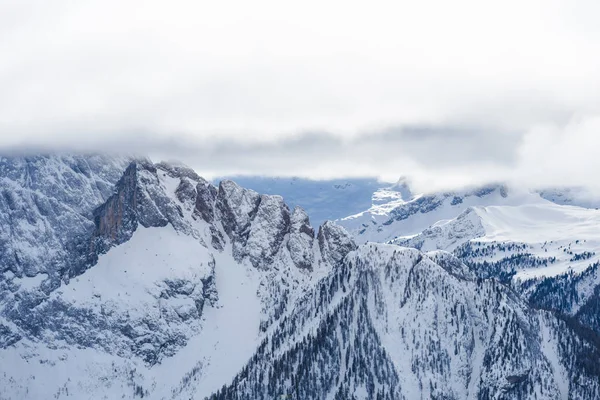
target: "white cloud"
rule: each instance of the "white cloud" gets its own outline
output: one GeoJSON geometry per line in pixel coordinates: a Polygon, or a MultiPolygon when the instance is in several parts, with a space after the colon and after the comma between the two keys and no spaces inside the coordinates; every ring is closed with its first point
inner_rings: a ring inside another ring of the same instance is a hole
{"type": "Polygon", "coordinates": [[[494,3],[477,1],[307,1],[294,4],[278,1],[95,1],[8,1],[0,4],[0,148],[40,148],[142,152],[166,158],[179,158],[207,173],[273,173],[315,176],[372,175],[386,176],[411,175],[423,185],[455,185],[493,179],[519,180],[534,184],[553,180],[595,186],[593,149],[600,113],[600,52],[600,30],[595,19],[600,7],[596,1],[507,1],[494,3]]]}
{"type": "Polygon", "coordinates": [[[600,181],[596,172],[600,170],[600,160],[598,153],[600,146],[600,116],[587,118],[576,118],[564,127],[560,127],[549,125],[534,127],[524,136],[523,144],[518,149],[519,162],[517,171],[522,174],[522,178],[531,186],[574,185],[587,186],[600,194],[600,181]]]}

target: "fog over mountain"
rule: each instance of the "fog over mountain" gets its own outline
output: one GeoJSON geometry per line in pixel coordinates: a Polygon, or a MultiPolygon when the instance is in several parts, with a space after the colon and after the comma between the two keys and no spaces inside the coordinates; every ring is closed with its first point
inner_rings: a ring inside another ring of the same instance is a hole
{"type": "Polygon", "coordinates": [[[123,152],[185,162],[207,177],[242,174],[323,178],[374,176],[394,181],[400,175],[410,175],[420,190],[455,187],[492,181],[517,181],[527,186],[557,184],[581,185],[598,189],[594,173],[599,167],[595,152],[600,124],[600,54],[596,51],[600,36],[595,19],[600,7],[594,1],[506,2],[490,5],[475,1],[376,2],[368,7],[354,2],[306,2],[294,7],[267,0],[243,4],[200,3],[178,0],[167,5],[157,1],[144,2],[142,10],[135,1],[92,1],[77,5],[63,0],[51,4],[37,1],[9,2],[0,5],[0,85],[0,148],[4,151],[51,150],[123,152]]]}

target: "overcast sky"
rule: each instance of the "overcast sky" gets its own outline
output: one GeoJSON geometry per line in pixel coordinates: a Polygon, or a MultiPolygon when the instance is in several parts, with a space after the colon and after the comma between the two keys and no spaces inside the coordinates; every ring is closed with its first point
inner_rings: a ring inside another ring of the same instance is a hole
{"type": "Polygon", "coordinates": [[[572,184],[600,187],[600,156],[600,1],[393,1],[389,2],[313,1],[132,1],[0,0],[0,152],[10,152],[37,149],[80,151],[116,151],[148,154],[155,159],[179,159],[208,176],[242,173],[320,177],[372,175],[393,179],[406,174],[423,187],[460,185],[491,180],[515,181],[534,186],[572,184]]]}

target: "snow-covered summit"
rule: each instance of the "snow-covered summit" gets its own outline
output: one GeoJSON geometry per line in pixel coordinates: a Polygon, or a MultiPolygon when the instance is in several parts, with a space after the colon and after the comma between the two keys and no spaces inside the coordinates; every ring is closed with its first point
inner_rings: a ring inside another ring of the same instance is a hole
{"type": "MultiPolygon", "coordinates": [[[[510,189],[504,185],[488,185],[481,187],[461,191],[426,194],[415,194],[408,198],[404,198],[410,191],[396,191],[392,193],[405,194],[396,198],[387,194],[388,201],[380,201],[379,197],[385,197],[388,191],[384,190],[375,193],[373,199],[373,205],[367,210],[357,214],[343,218],[337,222],[354,235],[357,241],[361,243],[370,241],[377,242],[386,242],[401,236],[414,235],[435,224],[452,219],[470,207],[492,205],[513,205],[544,202],[536,193],[514,189],[510,189]]],[[[406,186],[406,181],[401,184],[406,186]]]]}

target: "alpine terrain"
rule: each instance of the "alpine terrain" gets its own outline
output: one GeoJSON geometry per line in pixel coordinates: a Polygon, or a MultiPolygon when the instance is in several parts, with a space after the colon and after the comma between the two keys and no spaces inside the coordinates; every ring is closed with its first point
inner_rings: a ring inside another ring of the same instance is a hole
{"type": "Polygon", "coordinates": [[[213,185],[184,164],[154,163],[146,158],[53,154],[48,155],[0,157],[0,399],[353,399],[598,399],[600,390],[600,211],[579,206],[558,189],[544,192],[522,191],[495,184],[456,192],[413,195],[404,179],[389,188],[373,184],[373,201],[358,215],[351,200],[353,215],[313,226],[303,207],[290,208],[282,196],[249,190],[228,179],[213,185]]]}

